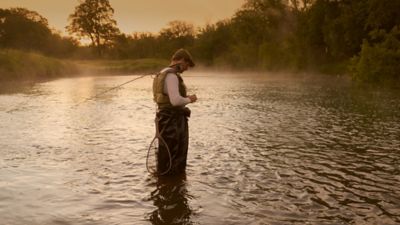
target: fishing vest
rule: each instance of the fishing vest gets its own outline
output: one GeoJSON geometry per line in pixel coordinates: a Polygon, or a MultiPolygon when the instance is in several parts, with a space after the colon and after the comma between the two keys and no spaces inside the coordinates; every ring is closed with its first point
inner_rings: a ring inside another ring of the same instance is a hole
{"type": "Polygon", "coordinates": [[[173,73],[178,77],[179,85],[179,92],[182,97],[187,97],[187,92],[186,87],[182,78],[179,73],[177,73],[176,69],[170,68],[165,71],[158,74],[156,76],[153,81],[153,94],[154,100],[157,104],[159,109],[168,108],[172,108],[174,107],[171,103],[168,95],[164,93],[164,85],[166,77],[168,73],[173,73]]]}

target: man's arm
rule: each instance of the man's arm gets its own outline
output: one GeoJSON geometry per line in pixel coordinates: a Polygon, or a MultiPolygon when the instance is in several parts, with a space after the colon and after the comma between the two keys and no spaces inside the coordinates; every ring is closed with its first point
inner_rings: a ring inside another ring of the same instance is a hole
{"type": "Polygon", "coordinates": [[[178,79],[176,75],[172,73],[168,73],[165,79],[164,89],[164,93],[168,94],[170,101],[173,106],[183,106],[187,104],[192,102],[190,98],[188,97],[182,97],[179,92],[179,83],[178,79]]]}

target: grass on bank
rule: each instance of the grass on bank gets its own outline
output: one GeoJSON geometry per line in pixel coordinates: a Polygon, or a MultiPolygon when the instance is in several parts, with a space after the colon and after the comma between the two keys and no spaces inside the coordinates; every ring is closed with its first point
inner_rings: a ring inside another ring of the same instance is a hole
{"type": "Polygon", "coordinates": [[[145,59],[140,59],[118,60],[86,60],[74,61],[80,70],[81,74],[100,75],[112,75],[135,74],[146,73],[157,72],[169,64],[169,60],[159,59],[147,58],[145,59]]]}
{"type": "Polygon", "coordinates": [[[17,80],[31,80],[50,79],[59,77],[72,75],[78,73],[78,69],[73,63],[52,58],[41,55],[36,53],[30,52],[26,52],[18,50],[0,50],[0,80],[10,81],[17,80]]]}
{"type": "Polygon", "coordinates": [[[142,59],[120,60],[63,60],[44,56],[38,53],[19,51],[21,50],[0,50],[0,81],[6,81],[29,80],[36,80],[51,79],[63,77],[85,75],[113,75],[136,74],[156,72],[169,64],[168,60],[160,59],[142,59]]]}

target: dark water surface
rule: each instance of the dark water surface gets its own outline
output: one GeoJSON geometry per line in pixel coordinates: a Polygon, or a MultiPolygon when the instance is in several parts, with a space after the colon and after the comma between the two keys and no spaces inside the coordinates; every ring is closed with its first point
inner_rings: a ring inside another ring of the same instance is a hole
{"type": "Polygon", "coordinates": [[[150,77],[141,79],[92,101],[73,107],[82,100],[133,78],[133,76],[109,77],[92,77],[65,79],[37,84],[26,89],[3,88],[0,97],[0,224],[389,224],[400,224],[400,93],[392,90],[365,90],[353,87],[343,79],[285,78],[278,76],[234,75],[211,73],[188,73],[185,79],[191,93],[197,93],[199,101],[191,106],[192,114],[190,121],[190,145],[186,175],[167,179],[158,179],[146,173],[145,162],[147,148],[154,134],[154,106],[152,99],[150,77]]]}

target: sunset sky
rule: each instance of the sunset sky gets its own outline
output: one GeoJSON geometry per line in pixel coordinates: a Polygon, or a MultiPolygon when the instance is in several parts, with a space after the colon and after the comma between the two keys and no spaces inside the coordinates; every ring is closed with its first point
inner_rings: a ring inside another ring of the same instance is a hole
{"type": "MultiPolygon", "coordinates": [[[[111,5],[115,10],[114,18],[117,20],[118,26],[124,33],[130,33],[138,31],[158,32],[161,28],[165,27],[167,23],[173,20],[182,20],[187,21],[199,26],[203,26],[207,23],[213,23],[219,20],[231,17],[243,4],[246,0],[110,0],[111,5]]],[[[48,19],[50,27],[65,32],[65,27],[68,22],[68,16],[73,12],[76,5],[78,5],[78,0],[0,0],[0,8],[19,7],[24,7],[37,12],[48,19]]]]}

